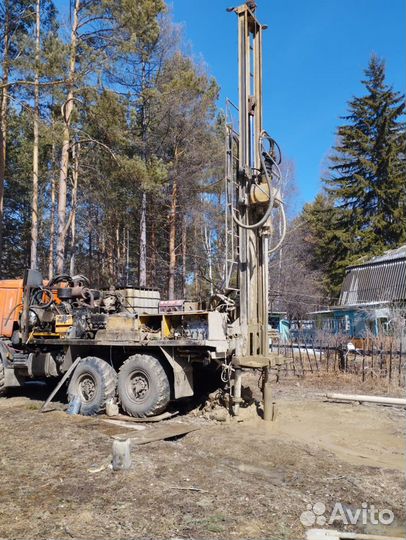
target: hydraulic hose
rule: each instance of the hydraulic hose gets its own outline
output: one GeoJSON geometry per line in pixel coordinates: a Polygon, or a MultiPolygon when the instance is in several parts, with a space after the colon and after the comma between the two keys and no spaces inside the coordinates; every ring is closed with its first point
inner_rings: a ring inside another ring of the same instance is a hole
{"type": "Polygon", "coordinates": [[[51,279],[47,285],[47,287],[51,289],[51,288],[60,283],[66,282],[67,283],[71,286],[73,285],[72,277],[66,274],[56,275],[53,279],[51,279]]]}
{"type": "Polygon", "coordinates": [[[275,246],[268,250],[268,255],[272,254],[273,253],[279,249],[283,242],[285,238],[286,232],[286,224],[287,226],[286,220],[286,216],[284,208],[283,203],[280,203],[279,208],[281,213],[282,223],[282,231],[281,236],[279,240],[275,246]]]}
{"type": "Polygon", "coordinates": [[[40,309],[46,309],[51,306],[51,305],[54,301],[52,290],[48,288],[42,287],[41,287],[34,292],[32,296],[31,301],[32,302],[29,307],[32,308],[34,307],[40,309]],[[49,300],[44,302],[42,298],[37,298],[41,295],[45,294],[48,296],[49,300]]]}
{"type": "MultiPolygon", "coordinates": [[[[253,230],[257,229],[264,225],[271,215],[274,204],[275,197],[273,193],[272,186],[272,181],[266,166],[264,155],[263,146],[263,140],[266,139],[269,141],[275,142],[264,130],[260,136],[258,141],[260,148],[260,153],[261,165],[264,172],[269,191],[269,200],[267,208],[262,218],[257,222],[253,224],[249,225],[245,224],[236,217],[234,207],[232,214],[233,219],[238,226],[244,229],[253,230]]],[[[277,177],[281,179],[281,172],[278,163],[269,155],[270,159],[277,170],[277,177]]]]}

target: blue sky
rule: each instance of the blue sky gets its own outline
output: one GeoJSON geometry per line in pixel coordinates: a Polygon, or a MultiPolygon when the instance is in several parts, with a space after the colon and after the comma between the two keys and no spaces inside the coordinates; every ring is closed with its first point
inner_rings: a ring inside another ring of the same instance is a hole
{"type": "MultiPolygon", "coordinates": [[[[329,150],[335,141],[335,131],[340,122],[339,116],[345,114],[347,101],[353,96],[364,93],[360,81],[370,56],[374,52],[387,61],[387,79],[397,90],[404,91],[406,55],[405,46],[405,0],[258,0],[257,17],[269,27],[264,34],[263,56],[264,70],[264,127],[280,143],[284,155],[294,161],[299,192],[296,204],[296,212],[304,202],[311,201],[321,188],[320,177],[325,165],[329,150]]],[[[223,107],[226,96],[237,103],[237,16],[233,13],[226,13],[225,8],[234,5],[232,0],[171,0],[174,20],[183,24],[185,37],[194,56],[206,63],[208,71],[216,78],[221,87],[221,96],[219,105],[223,107]]]]}

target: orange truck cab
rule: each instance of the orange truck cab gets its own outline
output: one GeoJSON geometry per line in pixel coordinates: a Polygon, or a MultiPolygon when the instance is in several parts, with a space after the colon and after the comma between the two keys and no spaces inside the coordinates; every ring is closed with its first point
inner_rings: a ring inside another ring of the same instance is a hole
{"type": "Polygon", "coordinates": [[[11,338],[22,309],[23,285],[23,279],[11,279],[9,280],[0,280],[0,338],[11,338]]]}

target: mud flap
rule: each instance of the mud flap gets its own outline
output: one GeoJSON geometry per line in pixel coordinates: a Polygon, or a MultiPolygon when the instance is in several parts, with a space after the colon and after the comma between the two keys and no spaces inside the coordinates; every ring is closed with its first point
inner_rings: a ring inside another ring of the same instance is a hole
{"type": "Polygon", "coordinates": [[[194,395],[193,384],[193,369],[191,364],[187,360],[175,356],[174,348],[160,347],[160,349],[173,370],[174,382],[174,398],[176,399],[184,397],[189,397],[194,395]]]}

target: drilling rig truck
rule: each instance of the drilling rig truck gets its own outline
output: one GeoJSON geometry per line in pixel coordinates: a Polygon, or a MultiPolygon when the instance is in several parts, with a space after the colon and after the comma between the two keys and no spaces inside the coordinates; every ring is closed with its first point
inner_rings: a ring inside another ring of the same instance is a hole
{"type": "Polygon", "coordinates": [[[263,373],[264,413],[266,418],[269,399],[269,370],[275,365],[275,357],[269,352],[268,333],[268,255],[279,246],[272,246],[272,222],[275,212],[281,212],[284,224],[283,206],[279,192],[280,172],[280,154],[278,145],[262,128],[262,33],[265,28],[258,21],[249,2],[233,9],[238,19],[239,96],[238,123],[226,122],[225,169],[225,231],[226,243],[224,289],[210,298],[205,309],[160,312],[158,295],[154,291],[138,289],[98,290],[93,288],[85,276],[60,275],[46,282],[38,270],[27,270],[23,279],[0,281],[0,394],[10,387],[20,386],[29,379],[60,378],[76,363],[67,387],[68,397],[80,397],[80,413],[91,416],[103,410],[108,400],[117,398],[124,413],[140,417],[158,414],[165,410],[170,401],[192,396],[201,376],[220,377],[228,386],[234,413],[238,414],[241,401],[241,382],[244,371],[256,369],[263,373]]]}

